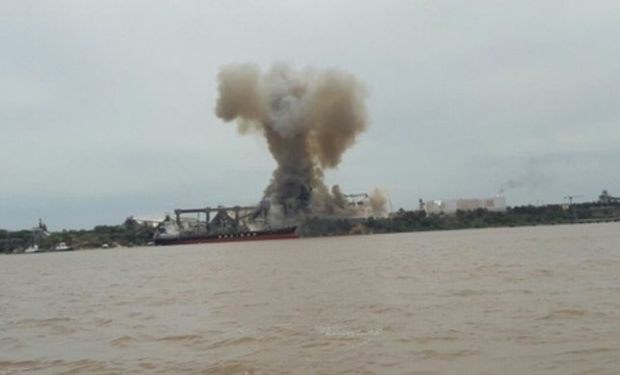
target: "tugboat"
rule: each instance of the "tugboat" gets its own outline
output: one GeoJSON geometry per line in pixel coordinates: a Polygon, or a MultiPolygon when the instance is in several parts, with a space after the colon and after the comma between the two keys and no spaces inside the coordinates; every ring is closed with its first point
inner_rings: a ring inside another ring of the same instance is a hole
{"type": "Polygon", "coordinates": [[[29,246],[25,249],[24,249],[23,253],[30,254],[44,251],[39,248],[39,243],[50,235],[50,234],[46,225],[40,217],[39,222],[37,227],[33,227],[31,230],[32,234],[29,246]]]}
{"type": "Polygon", "coordinates": [[[69,246],[64,242],[60,242],[54,247],[54,251],[67,251],[74,250],[73,248],[69,246]]]}
{"type": "Polygon", "coordinates": [[[260,206],[240,207],[242,206],[228,207],[220,206],[216,208],[180,209],[175,209],[176,220],[168,215],[157,227],[154,237],[154,245],[171,245],[205,243],[243,241],[286,239],[294,239],[299,238],[296,225],[284,225],[277,227],[270,225],[270,214],[271,204],[267,201],[263,201],[260,206]],[[185,214],[197,214],[196,218],[187,219],[180,217],[185,214]],[[212,220],[210,214],[215,214],[212,220]]]}

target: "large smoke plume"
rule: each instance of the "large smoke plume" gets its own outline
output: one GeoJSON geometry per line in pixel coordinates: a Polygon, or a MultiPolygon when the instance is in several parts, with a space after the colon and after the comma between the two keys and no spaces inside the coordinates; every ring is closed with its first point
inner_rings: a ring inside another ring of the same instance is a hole
{"type": "Polygon", "coordinates": [[[329,213],[345,208],[346,199],[336,184],[330,191],[323,182],[324,170],[337,167],[345,151],[354,144],[358,135],[366,130],[368,123],[365,103],[366,91],[362,84],[352,75],[338,70],[318,70],[312,69],[296,70],[286,65],[275,65],[264,73],[254,64],[235,64],[224,67],[219,74],[219,96],[216,106],[216,115],[226,121],[236,120],[240,131],[257,130],[265,136],[270,151],[277,163],[271,182],[265,191],[265,197],[283,206],[290,213],[322,212],[329,213]]]}

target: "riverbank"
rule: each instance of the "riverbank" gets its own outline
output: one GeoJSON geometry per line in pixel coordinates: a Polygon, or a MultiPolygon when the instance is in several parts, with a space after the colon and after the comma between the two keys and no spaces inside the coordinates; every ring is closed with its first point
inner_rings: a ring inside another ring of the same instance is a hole
{"type": "Polygon", "coordinates": [[[300,234],[306,237],[358,234],[393,233],[423,231],[479,228],[510,227],[586,223],[594,223],[620,221],[620,204],[583,203],[571,205],[526,206],[510,207],[505,212],[494,212],[482,209],[470,211],[458,211],[454,214],[427,214],[423,211],[409,211],[401,209],[383,218],[349,219],[327,219],[316,217],[309,218],[300,226],[300,234]]]}
{"type": "MultiPolygon", "coordinates": [[[[121,247],[148,246],[152,241],[155,229],[152,226],[132,225],[123,224],[114,226],[101,225],[88,230],[64,230],[57,232],[51,232],[37,241],[37,252],[44,252],[53,251],[57,246],[63,242],[73,249],[89,249],[121,247]]],[[[22,253],[28,248],[32,249],[33,236],[33,232],[29,230],[12,231],[0,230],[0,253],[22,253]]]]}
{"type": "MultiPolygon", "coordinates": [[[[582,203],[571,205],[522,206],[508,208],[505,212],[493,212],[482,209],[471,211],[458,211],[454,214],[435,214],[427,215],[424,211],[399,209],[386,217],[354,219],[350,218],[332,218],[308,217],[299,227],[299,234],[303,237],[312,237],[391,233],[478,228],[515,227],[567,224],[598,223],[620,221],[620,203],[603,204],[599,203],[582,203]]],[[[111,226],[101,225],[89,230],[65,230],[58,232],[52,232],[38,243],[39,251],[52,251],[62,241],[74,249],[93,249],[100,248],[146,246],[151,245],[155,228],[148,225],[141,225],[134,222],[127,222],[121,225],[111,226]]],[[[0,230],[0,253],[22,253],[31,245],[33,235],[31,230],[12,231],[0,230]]]]}

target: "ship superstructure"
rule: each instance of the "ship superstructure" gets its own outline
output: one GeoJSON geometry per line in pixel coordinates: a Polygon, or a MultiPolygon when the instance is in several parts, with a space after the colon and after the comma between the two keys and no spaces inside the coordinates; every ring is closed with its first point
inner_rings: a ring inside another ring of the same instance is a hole
{"type": "Polygon", "coordinates": [[[159,224],[154,237],[155,245],[189,244],[194,243],[238,241],[272,239],[297,238],[296,226],[281,220],[275,220],[278,216],[273,214],[270,201],[263,201],[259,206],[236,206],[228,207],[224,206],[199,208],[179,209],[174,209],[174,217],[167,215],[164,221],[159,224]]]}

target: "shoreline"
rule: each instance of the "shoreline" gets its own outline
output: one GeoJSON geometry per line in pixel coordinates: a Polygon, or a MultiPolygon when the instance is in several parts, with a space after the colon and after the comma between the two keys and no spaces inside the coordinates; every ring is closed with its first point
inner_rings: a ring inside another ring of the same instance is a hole
{"type": "MultiPolygon", "coordinates": [[[[504,225],[469,227],[447,228],[432,228],[401,231],[372,232],[360,233],[330,233],[314,235],[300,235],[299,239],[306,239],[319,238],[367,236],[416,233],[444,232],[475,230],[514,228],[549,227],[554,226],[587,225],[620,223],[620,217],[614,218],[581,220],[565,222],[538,223],[517,225],[504,225]]],[[[138,244],[127,246],[122,245],[106,247],[80,247],[69,250],[62,251],[50,249],[33,252],[0,252],[0,255],[26,255],[41,254],[64,253],[72,253],[78,251],[106,250],[119,249],[129,250],[135,248],[163,247],[150,243],[138,244]]],[[[227,244],[232,242],[223,242],[217,244],[227,244]]],[[[176,246],[186,246],[186,244],[173,245],[176,246]]],[[[271,241],[278,241],[277,238],[271,241]]]]}

